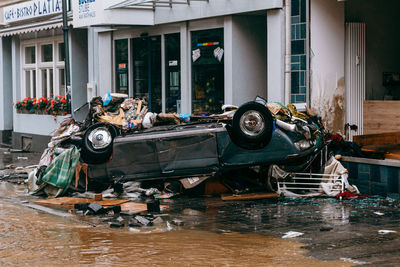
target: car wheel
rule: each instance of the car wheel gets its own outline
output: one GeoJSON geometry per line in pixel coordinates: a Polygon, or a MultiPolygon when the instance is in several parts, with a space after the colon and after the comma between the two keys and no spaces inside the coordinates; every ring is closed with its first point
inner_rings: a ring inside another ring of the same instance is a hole
{"type": "Polygon", "coordinates": [[[273,126],[273,119],[271,114],[267,107],[259,103],[255,102],[248,102],[239,107],[239,108],[235,113],[233,118],[231,132],[232,130],[232,138],[234,143],[240,147],[247,149],[259,149],[265,147],[270,141],[272,136],[273,126]]]}
{"type": "Polygon", "coordinates": [[[85,133],[83,137],[82,156],[85,162],[94,164],[98,164],[106,162],[110,157],[112,153],[113,141],[117,134],[118,133],[114,126],[104,123],[96,123],[88,128],[85,133]]]}

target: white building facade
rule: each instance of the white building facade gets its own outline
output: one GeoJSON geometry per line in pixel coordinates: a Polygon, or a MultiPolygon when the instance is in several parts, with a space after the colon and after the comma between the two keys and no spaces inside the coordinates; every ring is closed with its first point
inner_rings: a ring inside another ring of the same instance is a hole
{"type": "MultiPolygon", "coordinates": [[[[362,134],[362,104],[364,100],[382,100],[391,96],[395,100],[399,98],[396,82],[386,83],[381,79],[395,79],[399,71],[396,27],[394,10],[398,10],[399,4],[394,0],[385,1],[388,5],[379,6],[375,0],[290,0],[164,0],[71,0],[69,14],[69,47],[71,66],[71,96],[72,112],[78,120],[84,120],[87,110],[87,104],[93,96],[102,96],[108,92],[126,93],[131,97],[146,98],[152,111],[200,114],[219,111],[221,104],[241,105],[259,95],[271,102],[293,103],[302,109],[306,103],[322,116],[329,130],[344,132],[345,123],[358,124],[362,134]],[[354,38],[362,43],[359,50],[350,49],[354,38]],[[373,9],[380,9],[380,14],[374,13],[373,9]]],[[[28,97],[35,98],[65,95],[65,68],[61,19],[60,0],[31,0],[27,1],[9,1],[1,4],[0,54],[0,130],[2,143],[12,138],[13,146],[41,150],[62,118],[63,113],[56,116],[33,113],[19,113],[11,104],[28,97]],[[19,15],[10,10],[21,9],[19,15]]]]}

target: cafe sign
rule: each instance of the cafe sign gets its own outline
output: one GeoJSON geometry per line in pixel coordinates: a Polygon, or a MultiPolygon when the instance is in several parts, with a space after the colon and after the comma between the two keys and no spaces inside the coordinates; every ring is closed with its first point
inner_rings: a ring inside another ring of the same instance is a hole
{"type": "Polygon", "coordinates": [[[4,7],[4,13],[3,15],[4,23],[8,23],[17,22],[25,20],[37,18],[50,15],[58,14],[62,12],[62,0],[33,0],[21,3],[4,7]]]}

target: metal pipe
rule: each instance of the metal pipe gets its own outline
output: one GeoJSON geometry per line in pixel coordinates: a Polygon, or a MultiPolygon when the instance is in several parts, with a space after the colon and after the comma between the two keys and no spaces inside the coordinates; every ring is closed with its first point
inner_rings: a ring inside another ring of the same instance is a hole
{"type": "Polygon", "coordinates": [[[62,0],[62,7],[63,27],[64,39],[65,59],[65,77],[66,89],[67,109],[67,113],[71,115],[71,91],[70,72],[70,68],[69,47],[69,38],[68,33],[69,29],[68,25],[67,8],[67,0],[62,0]]]}
{"type": "Polygon", "coordinates": [[[284,98],[285,104],[289,104],[291,101],[290,102],[291,88],[291,0],[286,0],[285,3],[285,57],[285,100],[284,98]]]}

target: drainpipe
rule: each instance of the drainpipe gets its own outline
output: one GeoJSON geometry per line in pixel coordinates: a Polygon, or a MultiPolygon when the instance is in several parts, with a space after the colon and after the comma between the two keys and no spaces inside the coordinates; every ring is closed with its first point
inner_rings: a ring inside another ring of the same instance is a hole
{"type": "Polygon", "coordinates": [[[62,10],[63,26],[64,38],[65,58],[65,77],[66,91],[67,109],[67,113],[71,115],[71,91],[70,72],[70,67],[69,46],[69,42],[68,33],[69,27],[68,27],[67,6],[67,0],[62,0],[62,10]]]}
{"type": "Polygon", "coordinates": [[[286,0],[285,3],[285,34],[286,32],[285,41],[285,96],[284,100],[285,104],[289,104],[291,101],[290,102],[291,88],[291,0],[286,0]]]}

